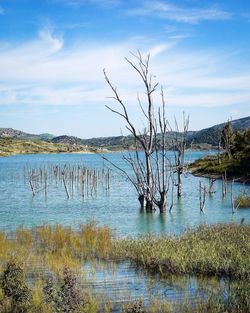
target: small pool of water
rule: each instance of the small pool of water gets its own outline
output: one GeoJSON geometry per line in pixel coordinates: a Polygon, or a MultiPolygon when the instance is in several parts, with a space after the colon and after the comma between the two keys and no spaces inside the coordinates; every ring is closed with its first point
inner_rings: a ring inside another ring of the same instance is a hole
{"type": "Polygon", "coordinates": [[[103,303],[109,299],[115,312],[119,310],[122,305],[140,298],[147,305],[156,299],[161,300],[168,301],[171,303],[183,303],[187,298],[191,302],[195,300],[198,296],[205,299],[208,293],[217,289],[215,288],[226,288],[227,283],[224,281],[220,281],[216,278],[212,278],[206,279],[202,278],[170,276],[166,278],[162,278],[157,275],[150,275],[129,265],[129,263],[124,262],[119,264],[109,263],[97,263],[93,264],[87,263],[84,267],[83,282],[84,280],[83,287],[90,289],[93,294],[99,298],[100,303],[103,303]]]}

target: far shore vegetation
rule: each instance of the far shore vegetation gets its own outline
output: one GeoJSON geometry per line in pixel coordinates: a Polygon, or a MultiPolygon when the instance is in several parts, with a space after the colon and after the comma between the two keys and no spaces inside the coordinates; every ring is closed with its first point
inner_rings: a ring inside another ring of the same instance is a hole
{"type": "Polygon", "coordinates": [[[28,140],[9,138],[0,138],[0,156],[6,156],[20,154],[28,154],[51,153],[80,153],[78,152],[87,153],[94,153],[98,151],[97,149],[83,145],[77,145],[64,143],[54,143],[46,141],[38,140],[28,140]]]}
{"type": "MultiPolygon", "coordinates": [[[[124,147],[120,141],[117,145],[116,141],[113,146],[110,142],[103,144],[99,144],[98,139],[96,142],[93,140],[96,146],[90,145],[66,143],[55,143],[48,140],[44,141],[39,139],[20,139],[10,137],[6,138],[0,138],[0,157],[22,154],[39,154],[62,153],[95,153],[116,152],[120,152],[125,150],[129,150],[131,151],[135,150],[132,144],[130,146],[124,147]]],[[[205,143],[203,144],[194,144],[192,147],[193,150],[209,150],[213,147],[210,145],[205,143]]]]}
{"type": "Polygon", "coordinates": [[[222,147],[224,148],[224,152],[221,154],[219,150],[217,155],[207,156],[194,162],[194,163],[190,165],[190,169],[192,170],[193,174],[200,176],[220,176],[225,175],[229,178],[248,183],[250,183],[250,128],[248,128],[242,132],[237,131],[233,132],[229,122],[224,128],[224,132],[221,137],[222,147]]]}
{"type": "Polygon", "coordinates": [[[157,236],[149,235],[135,239],[116,237],[108,227],[98,226],[93,222],[80,226],[76,231],[69,227],[57,225],[53,226],[46,225],[31,229],[20,228],[10,233],[0,232],[0,312],[4,313],[32,312],[36,313],[61,312],[82,312],[91,313],[112,312],[112,304],[107,297],[104,302],[91,294],[91,290],[82,287],[83,267],[84,262],[94,262],[101,260],[108,263],[125,261],[145,271],[162,276],[176,275],[211,276],[230,280],[230,288],[225,292],[219,284],[207,293],[198,293],[196,299],[187,299],[185,303],[173,302],[152,298],[147,305],[140,300],[123,306],[120,311],[126,313],[146,312],[156,312],[169,313],[173,312],[246,313],[250,311],[249,289],[250,285],[250,227],[246,225],[231,224],[227,225],[201,226],[195,230],[187,230],[182,236],[157,236]]]}

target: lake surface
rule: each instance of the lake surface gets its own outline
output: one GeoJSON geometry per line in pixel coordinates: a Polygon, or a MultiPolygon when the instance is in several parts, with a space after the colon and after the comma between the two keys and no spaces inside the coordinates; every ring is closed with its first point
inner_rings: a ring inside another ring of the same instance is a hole
{"type": "MultiPolygon", "coordinates": [[[[0,158],[0,229],[9,231],[21,226],[33,227],[44,223],[70,225],[74,227],[91,220],[95,220],[101,225],[108,225],[117,234],[122,236],[126,235],[135,236],[148,233],[172,233],[179,234],[189,227],[196,227],[201,224],[240,222],[243,217],[246,223],[250,223],[250,209],[241,209],[232,215],[230,192],[226,199],[222,199],[221,186],[221,181],[216,181],[214,186],[215,192],[211,197],[207,197],[204,213],[200,213],[199,204],[199,181],[208,185],[208,179],[195,177],[191,174],[183,175],[183,197],[179,200],[174,196],[174,204],[171,214],[167,212],[164,216],[157,212],[151,214],[140,212],[137,197],[133,187],[118,173],[113,170],[111,180],[110,191],[100,188],[95,196],[84,197],[75,190],[68,200],[62,185],[56,186],[52,184],[48,187],[47,198],[42,190],[33,197],[27,176],[27,170],[34,168],[46,168],[56,165],[84,165],[90,168],[101,168],[105,165],[103,160],[99,155],[89,154],[44,154],[40,155],[20,155],[0,158]]],[[[235,182],[233,190],[234,197],[243,192],[250,193],[250,187],[235,182]]],[[[120,153],[105,154],[110,160],[126,169],[120,153]]],[[[190,162],[209,153],[206,151],[187,152],[186,161],[190,162]]]]}
{"type": "MultiPolygon", "coordinates": [[[[200,213],[199,202],[199,181],[208,185],[208,179],[195,177],[190,174],[183,175],[183,196],[179,201],[174,194],[174,205],[171,213],[161,214],[157,211],[151,214],[140,211],[136,193],[130,183],[123,178],[119,172],[112,171],[109,192],[105,185],[100,184],[96,193],[83,194],[75,184],[73,192],[69,176],[66,182],[69,194],[68,199],[62,180],[54,180],[53,173],[55,166],[75,168],[85,166],[90,169],[107,170],[107,165],[99,155],[89,154],[43,154],[41,155],[20,155],[0,158],[0,230],[11,231],[21,226],[32,227],[47,223],[69,225],[76,229],[79,224],[94,220],[101,225],[108,225],[118,236],[136,236],[149,233],[162,234],[180,234],[189,227],[196,227],[205,224],[240,222],[243,217],[246,223],[250,223],[250,209],[242,209],[232,214],[230,193],[223,200],[221,181],[216,181],[214,187],[215,192],[211,197],[207,197],[204,213],[200,213]],[[42,182],[38,177],[35,196],[32,195],[28,172],[36,168],[35,177],[39,169],[46,169],[48,173],[47,196],[42,182]]],[[[83,264],[83,277],[79,277],[83,286],[99,297],[101,303],[109,299],[114,312],[119,312],[122,304],[140,297],[146,304],[156,298],[181,302],[194,299],[198,295],[205,298],[208,291],[220,286],[224,287],[224,282],[216,279],[201,279],[193,277],[168,277],[163,279],[158,276],[152,276],[131,266],[127,263],[116,264],[112,263],[83,264]]],[[[111,161],[128,171],[120,153],[115,153],[106,155],[111,161]]],[[[233,189],[234,197],[243,192],[250,193],[250,187],[235,182],[233,189]]],[[[197,151],[187,153],[185,161],[190,162],[207,154],[208,152],[197,151]]],[[[230,182],[227,187],[230,191],[230,182]]]]}

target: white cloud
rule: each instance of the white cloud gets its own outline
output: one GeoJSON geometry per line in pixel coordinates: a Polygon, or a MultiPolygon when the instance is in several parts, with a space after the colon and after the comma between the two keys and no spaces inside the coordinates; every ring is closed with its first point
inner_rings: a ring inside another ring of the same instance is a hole
{"type": "Polygon", "coordinates": [[[168,102],[170,105],[188,107],[214,107],[225,106],[236,105],[244,103],[248,103],[250,98],[250,92],[247,92],[239,94],[229,93],[225,94],[217,92],[207,93],[208,92],[205,92],[196,94],[188,95],[179,95],[177,94],[172,96],[168,96],[168,102]]]}
{"type": "Polygon", "coordinates": [[[130,10],[129,13],[132,14],[145,16],[156,17],[169,20],[174,20],[172,21],[187,23],[192,24],[196,24],[202,21],[217,20],[227,20],[231,18],[231,13],[214,7],[203,9],[204,8],[182,7],[174,5],[169,2],[159,1],[145,1],[142,7],[135,8],[130,10]]]}
{"type": "Polygon", "coordinates": [[[160,54],[165,51],[172,47],[172,44],[162,44],[158,45],[154,47],[149,50],[149,53],[151,57],[155,57],[159,54],[160,54]]]}
{"type": "Polygon", "coordinates": [[[17,104],[50,105],[78,105],[102,103],[112,100],[104,98],[112,94],[104,80],[102,69],[105,68],[110,78],[118,88],[122,96],[130,106],[135,104],[138,90],[143,96],[143,90],[137,75],[124,60],[124,56],[129,56],[129,51],[135,51],[139,48],[143,52],[151,52],[152,73],[157,75],[157,80],[167,88],[167,101],[170,105],[185,106],[221,106],[243,104],[249,103],[250,69],[246,67],[244,73],[228,72],[229,65],[236,67],[239,60],[234,60],[222,53],[207,51],[179,51],[176,40],[162,43],[146,44],[144,39],[136,38],[119,42],[82,42],[68,48],[64,45],[62,36],[57,36],[48,29],[42,29],[37,39],[18,46],[5,45],[0,51],[0,104],[5,105],[17,104]]]}
{"type": "Polygon", "coordinates": [[[50,29],[49,28],[45,28],[41,30],[39,34],[43,42],[49,47],[51,52],[56,52],[60,50],[62,48],[63,44],[63,40],[62,36],[57,37],[53,35],[50,29]]]}

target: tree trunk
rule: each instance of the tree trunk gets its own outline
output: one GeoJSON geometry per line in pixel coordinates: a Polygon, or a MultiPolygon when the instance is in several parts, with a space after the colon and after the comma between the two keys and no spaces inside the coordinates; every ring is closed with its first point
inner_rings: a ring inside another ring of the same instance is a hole
{"type": "Polygon", "coordinates": [[[146,210],[148,211],[152,211],[153,209],[153,196],[152,198],[153,191],[153,187],[152,170],[151,157],[150,153],[145,152],[146,162],[146,176],[147,180],[146,197],[146,210]]]}
{"type": "Polygon", "coordinates": [[[167,205],[166,201],[167,203],[166,198],[166,192],[162,192],[161,194],[161,198],[158,205],[160,213],[165,213],[166,211],[166,203],[167,205]]]}
{"type": "Polygon", "coordinates": [[[148,200],[147,198],[146,203],[146,211],[148,212],[152,212],[153,210],[153,201],[152,200],[148,200]]]}
{"type": "Polygon", "coordinates": [[[178,168],[178,172],[176,173],[178,173],[178,177],[177,190],[177,196],[180,197],[181,197],[182,193],[182,189],[181,174],[182,172],[180,168],[178,168]]]}
{"type": "Polygon", "coordinates": [[[144,195],[139,195],[138,199],[140,203],[141,209],[145,209],[146,207],[146,199],[144,195]]]}

